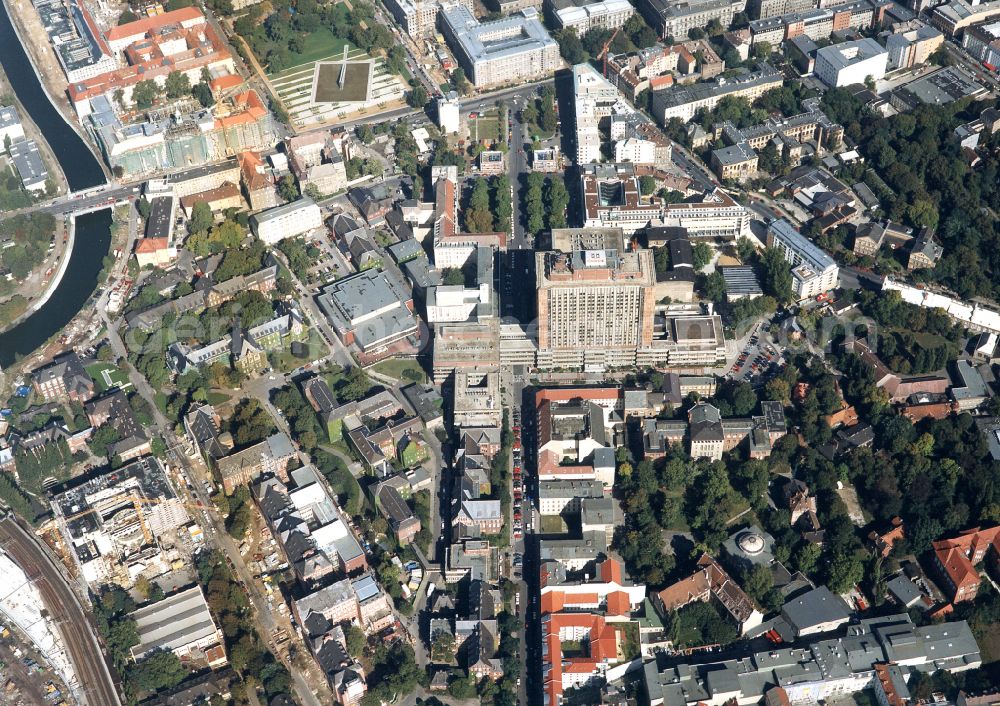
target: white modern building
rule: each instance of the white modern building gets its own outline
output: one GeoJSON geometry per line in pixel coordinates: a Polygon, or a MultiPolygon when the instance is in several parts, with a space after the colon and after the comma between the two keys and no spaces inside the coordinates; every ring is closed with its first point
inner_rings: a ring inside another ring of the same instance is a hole
{"type": "Polygon", "coordinates": [[[15,106],[0,106],[0,144],[6,145],[8,141],[14,142],[25,137],[25,135],[19,115],[15,106]]]}
{"type": "Polygon", "coordinates": [[[437,107],[438,125],[443,134],[453,134],[458,132],[461,124],[460,119],[461,106],[459,97],[457,93],[453,91],[437,99],[436,105],[437,107]]]}
{"type": "Polygon", "coordinates": [[[577,164],[581,165],[601,161],[601,137],[599,126],[602,119],[608,118],[616,112],[618,104],[625,104],[616,87],[589,64],[578,64],[573,67],[574,100],[576,117],[577,164]]]}
{"type": "Polygon", "coordinates": [[[829,87],[833,88],[865,83],[866,79],[880,80],[884,77],[887,69],[889,54],[878,42],[870,38],[865,38],[860,40],[841,43],[818,49],[814,71],[817,78],[829,87]]]}
{"type": "Polygon", "coordinates": [[[626,0],[546,0],[546,9],[554,19],[560,29],[575,29],[578,36],[582,36],[592,29],[605,29],[612,30],[622,27],[635,11],[632,5],[626,0]]]}
{"type": "Polygon", "coordinates": [[[838,284],[839,276],[839,268],[832,258],[798,231],[786,219],[780,219],[770,225],[767,235],[767,246],[780,248],[785,258],[792,267],[793,290],[799,299],[811,298],[835,288],[838,284]]]}
{"type": "Polygon", "coordinates": [[[272,245],[286,238],[301,235],[323,226],[322,214],[318,205],[311,199],[307,197],[303,197],[295,201],[262,212],[251,216],[251,226],[255,234],[267,244],[272,245]]]}
{"type": "Polygon", "coordinates": [[[530,8],[522,10],[520,14],[481,24],[467,6],[456,4],[450,4],[441,9],[441,30],[470,81],[478,88],[523,82],[549,75],[561,65],[559,46],[549,35],[539,18],[537,10],[530,8]]]}

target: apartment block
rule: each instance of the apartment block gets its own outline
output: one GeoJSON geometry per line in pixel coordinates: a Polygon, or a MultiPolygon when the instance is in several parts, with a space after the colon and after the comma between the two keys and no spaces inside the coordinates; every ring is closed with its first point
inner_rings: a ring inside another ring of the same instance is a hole
{"type": "Polygon", "coordinates": [[[366,557],[342,512],[327,491],[315,467],[308,465],[290,472],[288,484],[273,476],[262,480],[254,486],[253,493],[261,512],[299,581],[308,584],[317,583],[334,573],[351,574],[368,568],[366,557]]]}
{"type": "MultiPolygon", "coordinates": [[[[886,38],[886,48],[889,54],[887,67],[889,71],[908,68],[926,63],[931,55],[944,43],[944,35],[934,27],[915,21],[919,25],[906,31],[895,31],[886,38]]],[[[963,39],[963,44],[968,52],[969,35],[977,28],[971,28],[963,39]]]]}
{"type": "Polygon", "coordinates": [[[994,0],[990,2],[979,2],[964,0],[953,0],[934,7],[931,11],[930,22],[936,27],[950,37],[960,36],[965,30],[973,25],[986,22],[1000,15],[1000,0],[994,0]]]}
{"type": "Polygon", "coordinates": [[[1000,66],[1000,22],[991,22],[970,26],[964,33],[962,39],[962,46],[972,57],[981,62],[987,63],[993,66],[1000,66]]]}
{"type": "Polygon", "coordinates": [[[819,7],[815,7],[792,11],[775,16],[767,16],[751,21],[750,28],[753,44],[766,41],[774,47],[783,42],[803,37],[818,41],[828,39],[833,32],[850,29],[860,30],[879,27],[883,21],[885,5],[873,0],[856,0],[847,3],[832,5],[820,3],[819,7]]]}
{"type": "Polygon", "coordinates": [[[51,363],[32,372],[31,380],[36,392],[46,401],[51,402],[67,398],[72,401],[83,402],[93,395],[96,384],[86,371],[80,358],[74,351],[70,350],[55,357],[51,363]]]}
{"type": "Polygon", "coordinates": [[[267,244],[272,245],[286,238],[301,235],[323,226],[322,214],[318,205],[308,197],[302,197],[298,200],[253,215],[251,219],[251,226],[255,234],[267,244]]]}
{"type": "Polygon", "coordinates": [[[689,122],[700,109],[712,110],[724,96],[743,97],[751,104],[769,90],[781,87],[783,83],[783,75],[767,64],[762,64],[755,71],[730,79],[717,78],[715,81],[690,85],[679,85],[653,92],[652,97],[652,114],[664,125],[674,118],[678,118],[684,122],[689,122]]]}
{"type": "Polygon", "coordinates": [[[672,37],[679,40],[687,38],[689,30],[693,28],[704,29],[712,20],[717,20],[724,28],[728,28],[737,14],[745,10],[746,0],[690,0],[681,3],[671,2],[667,0],[643,0],[639,7],[649,23],[659,32],[661,37],[665,39],[672,37]]]}
{"type": "Polygon", "coordinates": [[[830,256],[800,233],[787,220],[781,219],[771,224],[768,230],[767,241],[768,247],[778,247],[792,268],[793,290],[799,299],[811,298],[835,288],[839,280],[839,268],[830,256]]]}

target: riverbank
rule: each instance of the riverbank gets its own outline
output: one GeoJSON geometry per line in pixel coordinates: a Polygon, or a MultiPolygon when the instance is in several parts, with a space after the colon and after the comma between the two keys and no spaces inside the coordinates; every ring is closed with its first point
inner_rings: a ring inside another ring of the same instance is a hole
{"type": "Polygon", "coordinates": [[[17,109],[26,137],[36,142],[42,155],[43,160],[50,177],[55,182],[57,189],[56,193],[47,197],[63,195],[69,192],[68,182],[57,158],[44,135],[24,108],[7,78],[2,66],[0,66],[0,95],[9,95],[17,109]]]}
{"type": "Polygon", "coordinates": [[[6,372],[13,372],[23,366],[33,367],[65,347],[62,342],[84,337],[92,332],[97,311],[93,303],[104,264],[104,256],[111,247],[111,209],[106,209],[76,217],[74,240],[76,244],[65,264],[59,283],[34,313],[0,335],[0,366],[6,372]],[[59,343],[51,351],[48,344],[54,341],[59,343]]]}
{"type": "Polygon", "coordinates": [[[72,214],[69,219],[66,242],[63,246],[59,261],[59,266],[53,277],[47,284],[40,297],[36,298],[22,315],[13,320],[5,330],[16,326],[41,308],[51,297],[58,287],[67,269],[75,241],[76,219],[72,214]]]}
{"type": "Polygon", "coordinates": [[[37,12],[32,4],[23,0],[1,0],[4,5],[12,27],[39,83],[48,100],[63,119],[68,127],[80,138],[92,154],[103,172],[106,181],[110,181],[110,173],[84,130],[80,127],[77,116],[67,96],[68,82],[46,31],[37,12]]]}

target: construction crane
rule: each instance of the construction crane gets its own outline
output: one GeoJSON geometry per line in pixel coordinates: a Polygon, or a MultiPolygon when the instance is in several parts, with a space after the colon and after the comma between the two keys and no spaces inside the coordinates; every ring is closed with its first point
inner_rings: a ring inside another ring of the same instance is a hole
{"type": "Polygon", "coordinates": [[[621,30],[621,27],[617,27],[614,31],[611,36],[603,46],[601,54],[603,62],[603,76],[607,79],[607,56],[610,46],[621,30]]]}

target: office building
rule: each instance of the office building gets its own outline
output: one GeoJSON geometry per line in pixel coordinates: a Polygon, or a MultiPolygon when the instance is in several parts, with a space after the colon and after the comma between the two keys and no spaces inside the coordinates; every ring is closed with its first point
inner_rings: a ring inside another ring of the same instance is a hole
{"type": "Polygon", "coordinates": [[[972,76],[957,66],[948,66],[924,75],[906,84],[900,86],[890,93],[889,100],[892,107],[901,112],[913,110],[922,105],[943,105],[967,98],[979,98],[987,93],[986,88],[972,76]]]}
{"type": "Polygon", "coordinates": [[[710,164],[714,172],[723,180],[741,181],[752,177],[756,174],[758,167],[758,154],[745,143],[739,142],[732,145],[712,151],[710,164]]]}
{"type": "Polygon", "coordinates": [[[994,561],[1000,560],[1000,526],[984,530],[975,529],[964,532],[955,538],[933,542],[934,561],[948,598],[954,603],[971,600],[976,597],[981,580],[977,567],[991,553],[994,561]]]}
{"type": "Polygon", "coordinates": [[[489,176],[501,174],[506,172],[504,153],[500,151],[490,150],[485,150],[479,153],[478,159],[479,173],[484,176],[489,176]]]}
{"type": "Polygon", "coordinates": [[[551,480],[538,483],[539,514],[546,515],[576,514],[580,512],[582,500],[589,498],[604,498],[604,487],[603,482],[596,480],[551,480]]]}
{"type": "Polygon", "coordinates": [[[154,652],[163,650],[170,651],[183,661],[190,663],[201,663],[212,668],[220,667],[227,663],[221,629],[216,626],[201,588],[194,586],[186,590],[172,594],[154,603],[142,607],[129,614],[135,625],[139,640],[138,644],[130,648],[132,658],[137,661],[154,652]]]}
{"type": "Polygon", "coordinates": [[[762,64],[757,70],[729,79],[689,85],[676,85],[666,89],[652,92],[652,113],[664,126],[673,118],[678,118],[685,122],[690,121],[700,109],[713,110],[722,98],[728,96],[745,98],[748,103],[752,103],[769,90],[782,87],[783,75],[767,64],[762,64]]]}
{"type": "Polygon", "coordinates": [[[763,149],[769,144],[775,145],[782,159],[793,166],[798,166],[808,143],[818,152],[835,149],[842,144],[844,130],[842,126],[833,122],[821,111],[816,103],[808,100],[804,103],[805,112],[786,118],[771,117],[756,125],[740,128],[727,121],[713,128],[720,131],[723,141],[735,149],[717,150],[713,152],[712,165],[723,178],[739,178],[748,171],[750,162],[756,169],[757,151],[763,149]]]}
{"type": "Polygon", "coordinates": [[[741,635],[763,623],[763,615],[754,602],[713,558],[707,554],[703,554],[697,562],[697,570],[691,575],[651,596],[658,612],[665,618],[680,608],[695,602],[710,602],[719,607],[737,623],[741,635]]]}
{"type": "MultiPolygon", "coordinates": [[[[448,324],[437,324],[435,328],[433,358],[433,374],[435,383],[439,384],[445,381],[451,374],[460,370],[475,368],[498,368],[501,363],[499,341],[500,322],[494,317],[483,321],[448,324]]],[[[533,353],[530,360],[534,361],[533,353]]]]}
{"type": "Polygon", "coordinates": [[[535,398],[538,435],[538,477],[540,482],[561,480],[578,481],[597,480],[607,488],[613,487],[615,474],[614,450],[616,441],[624,439],[624,423],[620,416],[622,405],[622,389],[610,387],[546,388],[537,392],[535,398]]]}
{"type": "Polygon", "coordinates": [[[307,330],[298,311],[292,309],[279,314],[270,320],[246,329],[238,322],[233,322],[229,333],[215,341],[196,347],[180,341],[170,344],[167,351],[167,361],[169,369],[181,375],[189,371],[210,366],[216,363],[234,367],[245,375],[251,376],[268,368],[267,353],[305,338],[307,330]]]}
{"type": "Polygon", "coordinates": [[[978,667],[982,660],[974,635],[965,620],[917,627],[903,614],[866,619],[848,627],[845,637],[816,641],[804,647],[776,647],[747,656],[718,662],[679,663],[663,654],[644,664],[643,691],[650,706],[693,706],[698,703],[719,704],[732,700],[740,706],[758,703],[777,684],[783,689],[789,703],[816,702],[873,687],[876,676],[875,664],[896,663],[925,672],[938,671],[959,672],[978,667]]]}
{"type": "Polygon", "coordinates": [[[811,298],[835,288],[839,280],[839,268],[830,256],[800,233],[784,218],[772,223],[768,229],[767,241],[768,247],[778,247],[792,268],[793,290],[799,299],[811,298]]]}
{"type": "Polygon", "coordinates": [[[69,82],[76,83],[116,69],[117,65],[113,53],[83,2],[75,0],[69,3],[64,3],[57,0],[35,0],[34,6],[69,82]]]}
{"type": "Polygon", "coordinates": [[[11,143],[8,152],[11,160],[24,189],[30,192],[36,193],[46,191],[49,176],[37,144],[31,139],[23,138],[11,143]]]}
{"type": "Polygon", "coordinates": [[[888,52],[873,39],[865,38],[860,40],[842,43],[821,48],[817,51],[815,67],[815,76],[826,85],[832,88],[865,83],[867,79],[880,80],[885,76],[888,60],[888,52]]]}
{"type": "Polygon", "coordinates": [[[412,298],[403,285],[390,272],[372,268],[341,279],[323,288],[318,300],[319,306],[333,326],[344,345],[356,345],[363,351],[370,351],[388,346],[417,333],[418,325],[412,312],[413,304],[412,298]]]}
{"type": "Polygon", "coordinates": [[[559,29],[575,29],[578,36],[582,36],[592,29],[614,30],[622,27],[634,13],[634,7],[626,0],[545,0],[545,9],[553,18],[559,29]]]}
{"type": "Polygon", "coordinates": [[[459,427],[485,427],[500,426],[502,414],[500,390],[500,376],[497,370],[483,367],[458,370],[454,373],[453,412],[454,424],[459,427]]]}
{"type": "Polygon", "coordinates": [[[469,79],[478,88],[524,82],[550,75],[561,63],[558,44],[551,38],[539,19],[537,11],[531,8],[522,10],[520,16],[512,16],[480,24],[467,6],[451,4],[441,10],[441,29],[469,79]]]}
{"type": "Polygon", "coordinates": [[[604,351],[610,362],[616,350],[628,351],[632,356],[636,348],[650,346],[652,341],[655,274],[652,250],[627,250],[622,231],[614,228],[559,229],[553,232],[553,252],[535,254],[538,298],[538,348],[557,354],[561,351],[576,352],[593,349],[604,351]]]}
{"type": "MultiPolygon", "coordinates": [[[[889,54],[887,67],[889,71],[908,68],[926,63],[932,53],[938,49],[944,42],[944,37],[941,32],[932,26],[920,23],[918,27],[902,32],[894,32],[886,38],[886,48],[889,54]]],[[[969,36],[974,28],[967,32],[963,40],[963,44],[968,52],[969,36]]]]}
{"type": "Polygon", "coordinates": [[[302,197],[298,200],[252,215],[251,220],[251,226],[256,236],[269,245],[273,245],[286,238],[300,236],[323,226],[322,214],[319,206],[308,197],[302,197]]]}
{"type": "Polygon", "coordinates": [[[95,138],[104,158],[113,169],[120,167],[126,177],[132,178],[182,167],[187,171],[170,179],[178,198],[221,186],[224,182],[237,183],[240,173],[233,162],[207,166],[212,161],[223,160],[244,150],[271,148],[275,139],[275,123],[270,113],[255,91],[249,91],[222,98],[209,109],[198,108],[192,112],[156,113],[126,124],[117,115],[110,99],[102,94],[89,100],[85,127],[95,138]]]}
{"type": "Polygon", "coordinates": [[[690,238],[706,237],[728,239],[735,239],[748,236],[751,217],[748,211],[721,189],[706,192],[700,201],[670,204],[656,197],[642,197],[638,178],[632,165],[593,164],[584,168],[581,180],[583,214],[582,219],[585,228],[621,228],[626,236],[632,236],[637,231],[651,227],[673,227],[685,229],[690,238]]]}
{"type": "MultiPolygon", "coordinates": [[[[420,40],[432,36],[435,32],[438,15],[441,9],[441,3],[437,0],[387,0],[386,7],[410,38],[420,40]]],[[[461,4],[466,5],[471,12],[473,8],[471,0],[461,0],[461,4]]]]}
{"type": "Polygon", "coordinates": [[[559,148],[556,146],[546,148],[533,150],[531,165],[533,171],[550,173],[561,171],[561,164],[559,148]]]}

